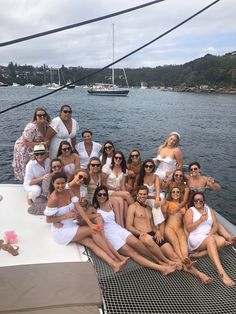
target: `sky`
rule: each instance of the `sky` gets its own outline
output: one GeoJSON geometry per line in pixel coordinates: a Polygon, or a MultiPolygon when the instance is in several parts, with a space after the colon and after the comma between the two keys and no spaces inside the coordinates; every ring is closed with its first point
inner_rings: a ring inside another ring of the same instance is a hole
{"type": "MultiPolygon", "coordinates": [[[[112,62],[112,26],[114,22],[115,32],[115,60],[136,49],[184,20],[211,3],[211,0],[166,0],[145,8],[102,21],[47,36],[0,48],[0,65],[6,65],[11,61],[18,64],[27,64],[38,66],[45,64],[51,67],[68,66],[79,66],[91,68],[102,67],[112,62]]],[[[207,54],[222,55],[236,50],[236,21],[235,17],[236,7],[236,0],[222,0],[209,9],[151,45],[117,64],[116,67],[127,67],[131,68],[152,67],[174,64],[183,64],[207,54]]],[[[148,2],[143,0],[63,0],[1,0],[0,21],[1,28],[0,37],[0,42],[6,41],[36,33],[91,19],[148,2]]]]}

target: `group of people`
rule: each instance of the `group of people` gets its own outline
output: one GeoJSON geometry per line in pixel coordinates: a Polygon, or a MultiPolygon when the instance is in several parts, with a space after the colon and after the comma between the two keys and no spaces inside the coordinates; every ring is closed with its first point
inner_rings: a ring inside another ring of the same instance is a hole
{"type": "Polygon", "coordinates": [[[78,124],[72,117],[72,108],[65,104],[60,110],[59,116],[51,120],[45,109],[37,108],[34,113],[32,121],[26,126],[22,135],[15,143],[13,165],[16,180],[23,181],[31,214],[44,214],[51,225],[51,229],[54,240],[60,244],[66,245],[72,242],[78,242],[90,248],[97,255],[110,265],[115,272],[119,271],[130,258],[143,266],[160,271],[165,275],[180,269],[200,278],[205,283],[211,283],[213,279],[197,269],[197,258],[208,255],[225,285],[229,287],[235,284],[225,271],[220,260],[219,251],[224,246],[233,244],[236,240],[217,220],[214,210],[206,202],[204,192],[206,188],[220,190],[221,186],[211,177],[201,175],[201,168],[198,162],[189,163],[189,174],[183,172],[184,157],[179,146],[180,136],[177,132],[171,132],[164,143],[158,147],[156,157],[142,161],[139,149],[133,149],[126,160],[122,151],[116,149],[112,141],[107,141],[102,145],[92,140],[92,131],[87,129],[82,132],[83,141],[76,143],[78,124]]]}

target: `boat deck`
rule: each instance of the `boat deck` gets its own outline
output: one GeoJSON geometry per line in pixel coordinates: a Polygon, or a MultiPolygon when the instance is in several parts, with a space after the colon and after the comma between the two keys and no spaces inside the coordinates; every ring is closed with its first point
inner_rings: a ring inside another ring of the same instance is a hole
{"type": "Polygon", "coordinates": [[[14,230],[18,237],[19,255],[13,256],[4,250],[0,250],[0,276],[1,280],[0,291],[0,313],[75,313],[79,314],[94,313],[99,313],[99,308],[102,302],[97,277],[93,265],[89,262],[83,246],[75,244],[71,244],[66,246],[59,245],[53,241],[50,230],[50,224],[47,224],[44,216],[38,216],[30,215],[27,211],[28,206],[26,200],[26,195],[23,189],[22,185],[6,184],[0,184],[0,194],[4,197],[0,202],[0,239],[4,239],[4,231],[14,230]]]}

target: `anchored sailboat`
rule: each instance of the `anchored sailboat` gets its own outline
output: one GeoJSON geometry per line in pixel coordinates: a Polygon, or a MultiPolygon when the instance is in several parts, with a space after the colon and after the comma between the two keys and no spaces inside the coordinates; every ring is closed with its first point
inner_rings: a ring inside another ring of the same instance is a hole
{"type": "MultiPolygon", "coordinates": [[[[112,66],[112,83],[110,84],[100,83],[96,83],[92,86],[88,88],[88,92],[90,95],[101,96],[127,96],[129,92],[129,89],[127,88],[121,88],[115,85],[114,79],[115,75],[114,70],[114,66],[112,66]]],[[[113,36],[113,57],[112,59],[114,63],[114,24],[112,24],[113,36]]],[[[126,75],[124,70],[123,69],[125,78],[128,88],[128,83],[126,75]]]]}

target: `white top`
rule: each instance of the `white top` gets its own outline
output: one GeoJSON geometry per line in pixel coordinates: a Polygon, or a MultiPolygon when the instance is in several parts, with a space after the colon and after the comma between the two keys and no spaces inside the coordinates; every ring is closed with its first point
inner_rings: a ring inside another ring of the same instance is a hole
{"type": "Polygon", "coordinates": [[[80,167],[83,169],[87,169],[88,164],[91,157],[99,157],[100,151],[102,147],[102,145],[101,144],[96,142],[92,142],[93,146],[92,147],[92,151],[90,155],[89,156],[85,148],[84,143],[85,142],[80,142],[75,145],[75,149],[76,149],[79,155],[80,159],[80,167]]]}
{"type": "MultiPolygon", "coordinates": [[[[107,157],[106,162],[104,165],[106,165],[110,166],[112,161],[112,157],[107,157]]],[[[100,157],[100,161],[102,162],[102,154],[100,157]]]]}
{"type": "Polygon", "coordinates": [[[71,143],[71,139],[75,137],[76,136],[76,132],[79,130],[79,126],[76,120],[72,119],[72,130],[70,134],[68,131],[68,130],[63,122],[60,117],[56,117],[50,122],[50,126],[56,133],[52,138],[50,144],[50,148],[49,157],[52,159],[57,157],[58,149],[61,141],[65,140],[71,143]]]}
{"type": "MultiPolygon", "coordinates": [[[[213,222],[211,211],[208,205],[204,204],[206,205],[204,207],[207,213],[207,220],[203,222],[199,225],[194,230],[189,233],[188,244],[189,250],[192,251],[196,250],[201,244],[208,236],[209,231],[210,232],[213,222]]],[[[190,208],[193,214],[193,223],[200,219],[201,215],[197,209],[194,206],[190,208]]]]}
{"type": "Polygon", "coordinates": [[[127,170],[125,175],[122,171],[121,171],[118,176],[116,176],[110,167],[111,166],[105,165],[104,165],[102,169],[102,172],[108,175],[106,183],[110,186],[114,187],[115,188],[121,188],[121,183],[124,177],[127,176],[127,170]]]}
{"type": "Polygon", "coordinates": [[[27,163],[26,168],[25,174],[24,181],[23,185],[25,186],[30,184],[31,180],[39,177],[45,175],[45,174],[50,172],[50,160],[48,157],[44,162],[44,167],[39,164],[36,160],[31,160],[27,163]]]}
{"type": "Polygon", "coordinates": [[[157,161],[159,161],[160,162],[156,171],[155,174],[159,176],[160,180],[163,180],[167,172],[173,173],[175,171],[176,167],[176,160],[170,157],[168,157],[162,158],[159,154],[157,157],[157,161]]]}

